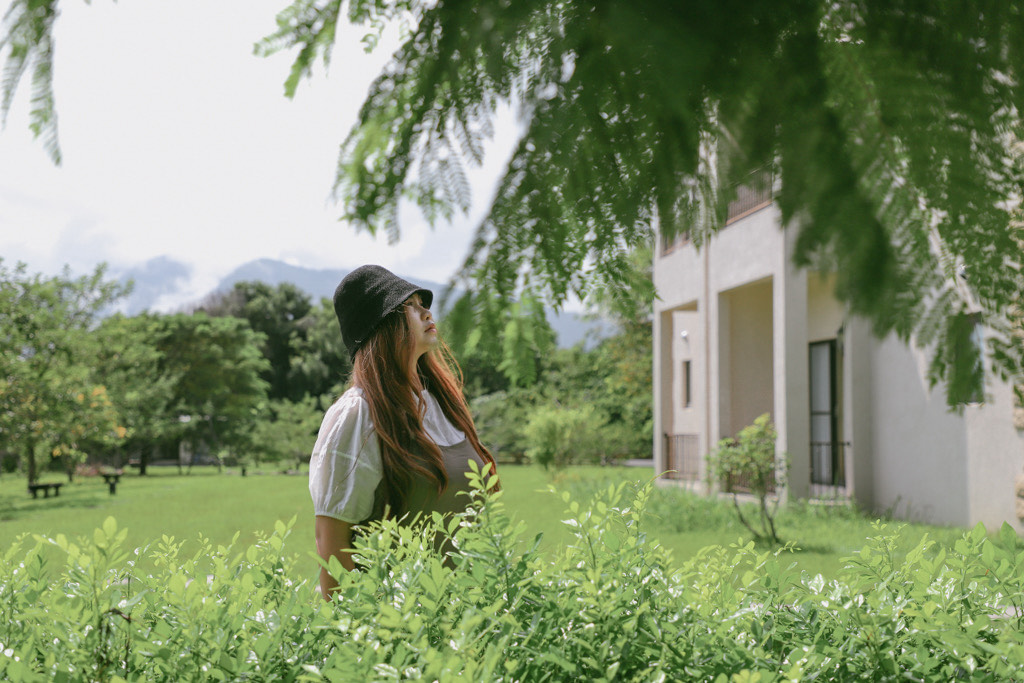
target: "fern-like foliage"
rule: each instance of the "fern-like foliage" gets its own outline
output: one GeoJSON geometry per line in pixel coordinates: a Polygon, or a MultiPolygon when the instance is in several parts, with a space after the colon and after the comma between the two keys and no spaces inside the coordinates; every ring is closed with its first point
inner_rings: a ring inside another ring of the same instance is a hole
{"type": "Polygon", "coordinates": [[[733,187],[769,167],[779,187],[775,198],[786,226],[798,231],[796,262],[837,271],[837,292],[853,312],[870,317],[879,335],[891,332],[933,348],[932,379],[946,379],[951,404],[963,400],[956,365],[964,365],[962,321],[979,319],[988,331],[989,367],[1002,376],[1022,374],[1024,354],[1007,309],[1024,298],[1018,213],[1024,178],[1020,155],[1024,16],[1016,3],[853,0],[785,4],[732,1],[663,2],[445,1],[426,3],[352,2],[350,16],[417,15],[415,26],[367,97],[358,122],[341,150],[336,190],[347,219],[397,237],[396,205],[409,197],[431,218],[466,208],[465,166],[479,164],[479,147],[499,102],[516,105],[526,128],[460,274],[476,300],[504,302],[524,293],[557,303],[595,288],[632,295],[631,248],[648,243],[655,225],[668,236],[687,229],[699,238],[722,226],[733,187]]]}
{"type": "MultiPolygon", "coordinates": [[[[1002,376],[1024,375],[1024,346],[1014,333],[1024,289],[1020,204],[1024,191],[1021,113],[1024,109],[1024,11],[1020,3],[997,0],[804,0],[788,3],[722,0],[297,0],[278,16],[278,31],[257,45],[257,52],[297,51],[285,88],[290,95],[317,60],[329,60],[339,20],[367,27],[365,45],[371,50],[387,24],[400,22],[404,41],[370,89],[355,125],[340,150],[335,190],[344,218],[366,229],[399,238],[398,205],[410,200],[434,221],[469,207],[469,177],[479,165],[497,110],[508,104],[518,111],[524,131],[457,279],[472,292],[458,309],[478,315],[477,336],[508,325],[510,301],[539,299],[558,304],[595,288],[630,299],[637,279],[628,254],[658,231],[670,237],[685,229],[698,241],[720,228],[735,186],[770,168],[784,225],[798,232],[796,261],[837,272],[837,292],[853,312],[871,318],[878,334],[893,332],[933,348],[933,379],[953,378],[965,315],[985,326],[988,369],[1002,376]]],[[[4,85],[5,107],[25,69],[33,68],[40,131],[56,131],[48,76],[55,0],[16,0],[6,22],[4,85]]]]}
{"type": "Polygon", "coordinates": [[[53,24],[57,16],[57,0],[14,0],[3,18],[3,33],[0,37],[0,59],[3,63],[2,80],[0,87],[0,115],[5,124],[19,83],[26,74],[31,74],[31,106],[29,124],[36,138],[40,139],[45,149],[55,164],[61,164],[61,152],[58,138],[57,115],[54,103],[53,82],[53,24]]]}

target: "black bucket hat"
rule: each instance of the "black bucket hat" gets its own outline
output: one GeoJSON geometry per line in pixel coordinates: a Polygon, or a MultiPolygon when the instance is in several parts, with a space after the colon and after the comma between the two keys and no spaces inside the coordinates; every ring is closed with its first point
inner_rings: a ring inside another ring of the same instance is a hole
{"type": "Polygon", "coordinates": [[[385,316],[394,311],[414,294],[419,293],[424,306],[429,308],[434,297],[430,290],[418,287],[378,265],[364,265],[354,270],[344,277],[334,292],[333,302],[344,342],[352,358],[365,341],[369,338],[385,316]]]}

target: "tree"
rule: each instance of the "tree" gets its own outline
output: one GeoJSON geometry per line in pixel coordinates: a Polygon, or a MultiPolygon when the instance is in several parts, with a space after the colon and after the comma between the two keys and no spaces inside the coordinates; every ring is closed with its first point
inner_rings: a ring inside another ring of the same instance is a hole
{"type": "Polygon", "coordinates": [[[254,434],[253,455],[271,462],[289,461],[297,465],[308,463],[323,416],[323,409],[313,396],[294,402],[285,400],[269,401],[267,413],[254,425],[254,434]]]}
{"type": "Polygon", "coordinates": [[[332,302],[324,297],[318,306],[313,307],[297,324],[301,333],[294,340],[290,374],[292,385],[302,389],[302,396],[319,397],[331,394],[340,395],[342,385],[347,379],[352,369],[351,360],[341,335],[332,302]]]}
{"type": "Polygon", "coordinates": [[[548,322],[542,301],[527,294],[519,300],[480,297],[472,295],[463,296],[454,305],[445,317],[445,335],[458,357],[471,359],[471,368],[482,372],[478,376],[480,386],[496,383],[486,377],[489,367],[499,370],[512,386],[529,386],[535,383],[546,358],[556,347],[556,334],[548,322]]]}
{"type": "Polygon", "coordinates": [[[212,294],[195,309],[216,317],[230,316],[246,320],[253,330],[265,335],[261,350],[269,365],[261,377],[269,384],[268,397],[272,400],[300,401],[309,396],[320,397],[338,386],[351,371],[351,362],[340,334],[332,302],[322,298],[318,305],[313,305],[310,296],[291,283],[281,283],[275,286],[259,281],[243,281],[235,284],[231,290],[212,294]]]}
{"type": "Polygon", "coordinates": [[[166,365],[158,344],[163,326],[161,316],[145,313],[131,317],[116,314],[102,320],[95,331],[97,352],[92,363],[93,373],[106,387],[118,415],[118,423],[126,430],[120,449],[137,451],[139,455],[139,475],[146,475],[149,456],[155,446],[176,433],[179,427],[179,416],[175,409],[174,398],[175,388],[185,369],[179,367],[172,372],[166,365]]]}
{"type": "MultiPolygon", "coordinates": [[[[599,316],[614,323],[617,333],[602,339],[594,350],[599,368],[594,375],[601,378],[601,390],[596,390],[592,400],[602,405],[608,418],[607,439],[617,445],[619,452],[636,457],[650,457],[653,434],[653,328],[649,306],[636,299],[618,296],[614,291],[596,287],[591,290],[587,302],[591,310],[599,316]]],[[[627,256],[633,278],[632,291],[649,292],[653,290],[652,275],[653,251],[649,243],[637,247],[627,256]]]]}
{"type": "Polygon", "coordinates": [[[176,378],[169,406],[179,421],[175,436],[195,443],[204,442],[212,446],[216,453],[238,451],[251,447],[254,436],[253,429],[267,397],[267,383],[260,377],[269,364],[259,350],[264,336],[252,331],[246,321],[228,317],[215,319],[201,312],[190,315],[180,314],[161,317],[156,344],[160,357],[158,374],[176,378]]]}
{"type": "MultiPolygon", "coordinates": [[[[653,426],[652,363],[652,327],[647,305],[637,305],[636,301],[615,297],[606,290],[595,288],[586,301],[591,314],[614,323],[616,332],[598,340],[591,349],[581,344],[569,349],[553,349],[536,360],[538,371],[530,384],[510,387],[498,387],[491,393],[475,397],[472,406],[478,426],[496,452],[517,459],[526,454],[537,462],[558,467],[574,462],[607,462],[627,457],[650,458],[653,426]]],[[[635,267],[638,288],[650,289],[651,252],[649,248],[634,249],[628,258],[635,267]]]]}
{"type": "Polygon", "coordinates": [[[88,362],[94,355],[93,340],[89,332],[98,313],[128,291],[115,282],[105,280],[105,267],[100,266],[90,275],[73,278],[67,268],[58,276],[30,275],[24,263],[8,269],[0,260],[0,438],[23,458],[30,484],[38,479],[36,455],[43,451],[54,457],[65,457],[65,465],[70,473],[73,460],[82,456],[80,445],[88,439],[112,437],[117,431],[116,417],[102,383],[92,375],[88,362]]]}
{"type": "Polygon", "coordinates": [[[230,316],[246,320],[253,330],[263,335],[261,351],[270,364],[261,377],[269,384],[268,395],[271,399],[287,399],[295,400],[307,394],[306,387],[295,381],[293,363],[297,345],[301,344],[306,331],[303,322],[313,309],[310,296],[291,283],[282,283],[275,286],[259,281],[237,282],[229,292],[214,295],[198,309],[214,316],[230,316]]]}
{"type": "Polygon", "coordinates": [[[532,388],[510,387],[506,390],[500,390],[474,397],[470,403],[475,424],[484,444],[498,461],[509,460],[518,463],[524,462],[529,445],[524,436],[524,429],[539,399],[536,392],[532,388]]]}
{"type": "MultiPolygon", "coordinates": [[[[319,59],[328,60],[339,20],[370,26],[370,44],[388,22],[402,22],[405,40],[372,88],[339,156],[336,195],[347,220],[397,239],[400,200],[412,199],[432,221],[469,207],[466,165],[479,164],[501,103],[517,108],[525,130],[460,274],[473,312],[489,332],[501,303],[525,295],[557,304],[597,286],[624,298],[632,295],[628,247],[647,242],[656,227],[668,237],[689,228],[699,240],[723,224],[724,208],[740,184],[772,181],[784,224],[797,232],[795,262],[836,271],[837,293],[855,313],[870,317],[878,334],[892,332],[933,346],[932,378],[945,377],[959,361],[950,341],[957,314],[976,314],[991,332],[986,351],[999,375],[1024,375],[1024,348],[1013,340],[1005,309],[1024,297],[1019,215],[1024,175],[1021,116],[1024,111],[1024,10],[1019,3],[995,0],[922,3],[911,0],[810,0],[798,2],[627,0],[352,0],[343,14],[341,0],[297,0],[278,16],[279,30],[258,46],[262,53],[295,48],[298,53],[285,87],[290,96],[319,59]]],[[[16,0],[6,18],[4,110],[24,72],[33,73],[32,126],[58,160],[52,86],[52,30],[57,0],[16,0]]]]}

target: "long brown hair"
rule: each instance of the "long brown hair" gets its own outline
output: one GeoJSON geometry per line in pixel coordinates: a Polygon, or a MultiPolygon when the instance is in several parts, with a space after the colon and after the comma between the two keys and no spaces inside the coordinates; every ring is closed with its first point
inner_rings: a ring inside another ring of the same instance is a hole
{"type": "Polygon", "coordinates": [[[474,449],[492,474],[498,471],[491,453],[480,442],[462,390],[462,372],[444,341],[419,358],[416,367],[417,378],[410,376],[408,359],[414,343],[408,329],[403,306],[384,317],[373,335],[356,352],[353,362],[352,384],[360,388],[367,403],[380,446],[386,503],[392,516],[400,516],[406,512],[407,496],[415,477],[422,477],[436,484],[439,496],[449,484],[441,449],[425,432],[422,422],[425,406],[423,398],[411,389],[418,383],[436,398],[446,418],[466,435],[474,449]]]}

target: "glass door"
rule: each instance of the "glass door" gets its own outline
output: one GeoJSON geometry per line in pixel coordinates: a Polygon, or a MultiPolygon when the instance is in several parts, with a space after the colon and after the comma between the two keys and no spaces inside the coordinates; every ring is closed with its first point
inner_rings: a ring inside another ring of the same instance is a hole
{"type": "Polygon", "coordinates": [[[836,372],[836,340],[829,340],[809,344],[810,422],[811,452],[811,480],[813,484],[836,486],[845,486],[845,475],[842,454],[838,446],[836,372]]]}

